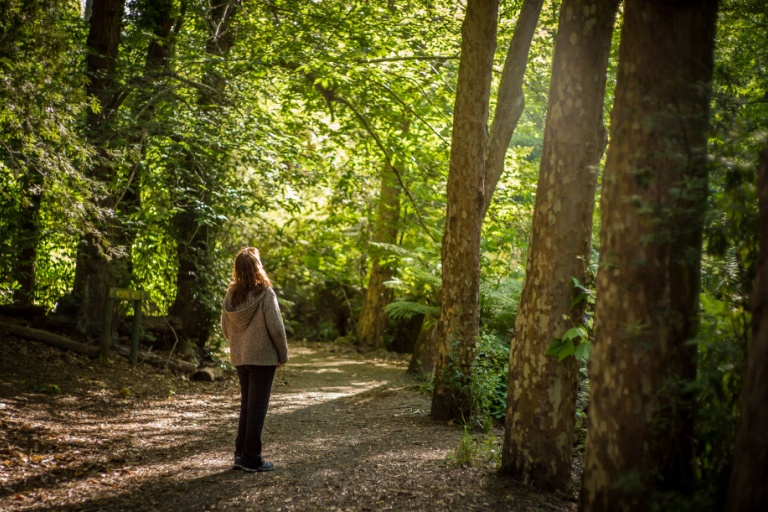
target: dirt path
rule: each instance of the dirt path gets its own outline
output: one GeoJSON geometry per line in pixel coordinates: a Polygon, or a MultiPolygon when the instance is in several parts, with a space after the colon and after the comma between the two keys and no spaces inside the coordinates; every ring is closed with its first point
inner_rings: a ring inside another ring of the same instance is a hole
{"type": "Polygon", "coordinates": [[[434,423],[428,418],[429,399],[405,373],[405,359],[380,353],[378,359],[312,344],[292,346],[290,364],[278,372],[264,435],[265,456],[276,463],[276,472],[252,474],[230,469],[238,409],[238,390],[234,376],[215,383],[198,383],[141,365],[134,370],[121,360],[105,369],[84,358],[26,340],[0,337],[0,510],[101,510],[182,511],[263,509],[272,511],[325,510],[375,511],[380,510],[575,510],[574,498],[538,493],[496,476],[491,463],[462,468],[447,459],[462,437],[459,427],[434,423]]]}

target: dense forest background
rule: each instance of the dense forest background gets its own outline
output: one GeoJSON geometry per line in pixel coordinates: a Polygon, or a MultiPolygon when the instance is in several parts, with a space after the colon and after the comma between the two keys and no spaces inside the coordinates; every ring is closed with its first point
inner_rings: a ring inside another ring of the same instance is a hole
{"type": "MultiPolygon", "coordinates": [[[[556,490],[569,480],[572,450],[605,443],[605,453],[586,454],[583,506],[591,510],[645,507],[649,498],[668,507],[725,507],[740,408],[751,344],[766,310],[752,295],[761,256],[757,172],[766,166],[768,115],[768,11],[762,0],[687,2],[536,0],[481,1],[187,0],[7,0],[0,2],[0,298],[6,314],[39,314],[38,321],[96,344],[101,332],[109,288],[145,289],[143,345],[197,359],[215,358],[224,344],[217,324],[234,254],[243,246],[256,246],[275,284],[290,337],[413,353],[411,371],[427,378],[435,418],[461,418],[471,429],[507,423],[502,469],[522,480],[556,490]],[[599,474],[620,473],[638,439],[646,439],[647,463],[601,490],[599,474]],[[619,440],[618,425],[640,411],[651,417],[634,440],[619,440]],[[611,368],[621,368],[638,386],[635,394],[611,368]],[[637,353],[621,343],[634,336],[647,348],[637,353]],[[616,388],[620,398],[594,403],[607,388],[616,388]],[[632,274],[647,249],[650,270],[632,274]],[[654,444],[660,430],[676,448],[654,444]],[[621,239],[620,230],[629,225],[641,226],[621,239]],[[626,157],[636,146],[646,152],[640,157],[626,157]]],[[[134,315],[130,301],[113,304],[117,319],[134,315]]],[[[756,419],[743,431],[761,430],[756,419]]]]}

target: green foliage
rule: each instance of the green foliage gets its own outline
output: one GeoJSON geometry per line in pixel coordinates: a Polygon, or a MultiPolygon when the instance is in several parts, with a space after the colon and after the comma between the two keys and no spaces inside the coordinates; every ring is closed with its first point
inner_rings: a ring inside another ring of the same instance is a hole
{"type": "Polygon", "coordinates": [[[426,305],[415,302],[403,301],[389,303],[385,308],[385,310],[390,317],[395,320],[403,318],[410,318],[416,315],[429,315],[433,317],[438,317],[440,313],[439,307],[426,305]]]}
{"type": "Polygon", "coordinates": [[[471,463],[474,458],[476,447],[473,437],[466,426],[463,430],[459,443],[455,451],[450,456],[454,463],[460,466],[466,466],[471,465],[471,463]]]}
{"type": "Polygon", "coordinates": [[[465,426],[456,449],[448,455],[448,460],[454,464],[461,467],[473,466],[480,464],[488,464],[496,467],[501,461],[501,444],[500,439],[493,435],[487,433],[479,435],[473,434],[469,428],[465,426]]]}
{"type": "MultiPolygon", "coordinates": [[[[560,362],[573,355],[581,364],[587,364],[592,348],[592,335],[595,300],[595,290],[588,285],[583,284],[573,276],[570,283],[574,290],[574,296],[570,303],[571,308],[583,309],[582,322],[575,326],[570,328],[560,337],[555,339],[547,348],[545,354],[552,357],[556,357],[560,362]]],[[[594,283],[597,270],[597,254],[593,251],[594,262],[589,266],[587,275],[590,283],[594,283]]]]}
{"type": "Polygon", "coordinates": [[[692,386],[697,395],[697,445],[696,464],[700,490],[700,499],[712,502],[722,490],[721,483],[730,470],[730,458],[737,425],[739,396],[746,363],[745,358],[751,327],[750,323],[751,317],[744,308],[716,298],[706,291],[701,294],[701,322],[698,338],[692,341],[698,347],[698,375],[692,386]]]}
{"type": "Polygon", "coordinates": [[[491,333],[483,333],[478,338],[474,360],[467,374],[459,366],[453,356],[458,348],[458,342],[453,343],[447,364],[444,369],[446,388],[459,395],[471,397],[470,410],[470,417],[462,419],[468,427],[481,429],[488,432],[495,421],[499,422],[504,420],[506,408],[507,386],[507,372],[509,356],[509,345],[491,333]]]}
{"type": "MultiPolygon", "coordinates": [[[[0,147],[0,234],[0,301],[8,302],[19,286],[20,273],[28,272],[21,265],[29,266],[39,243],[68,234],[72,236],[92,229],[89,216],[105,214],[93,199],[102,189],[82,172],[92,156],[92,150],[79,130],[79,120],[89,105],[83,87],[85,78],[78,67],[83,54],[83,26],[71,2],[60,0],[50,2],[13,0],[0,4],[0,147]]],[[[55,301],[51,294],[58,292],[62,277],[59,264],[62,260],[50,259],[39,266],[37,291],[34,300],[50,307],[55,301]]]]}
{"type": "Polygon", "coordinates": [[[557,358],[560,362],[571,355],[581,362],[586,362],[591,352],[592,344],[588,337],[589,335],[585,327],[580,325],[569,329],[564,333],[562,337],[555,339],[548,347],[545,354],[557,358]]]}
{"type": "Polygon", "coordinates": [[[23,389],[32,391],[40,393],[56,395],[57,394],[62,394],[60,387],[56,384],[43,384],[26,380],[19,381],[19,386],[23,389]]]}
{"type": "Polygon", "coordinates": [[[475,415],[479,418],[479,422],[487,431],[490,424],[489,419],[496,422],[503,422],[506,414],[508,366],[509,360],[509,343],[489,333],[483,333],[478,340],[476,360],[472,368],[472,392],[475,399],[475,415]]]}

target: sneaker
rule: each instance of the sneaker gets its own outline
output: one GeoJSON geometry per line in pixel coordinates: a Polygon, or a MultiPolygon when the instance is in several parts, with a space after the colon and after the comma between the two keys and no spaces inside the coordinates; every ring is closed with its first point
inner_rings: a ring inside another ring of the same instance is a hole
{"type": "Polygon", "coordinates": [[[247,472],[266,472],[274,470],[274,463],[266,461],[263,461],[260,466],[249,466],[241,463],[240,467],[247,472]]]}
{"type": "Polygon", "coordinates": [[[234,460],[233,467],[234,470],[243,469],[243,467],[242,458],[239,456],[235,456],[234,460]]]}

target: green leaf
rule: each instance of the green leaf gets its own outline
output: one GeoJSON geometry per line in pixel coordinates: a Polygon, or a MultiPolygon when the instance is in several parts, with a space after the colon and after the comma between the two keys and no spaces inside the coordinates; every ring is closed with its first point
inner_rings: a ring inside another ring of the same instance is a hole
{"type": "Polygon", "coordinates": [[[558,358],[558,361],[563,361],[567,356],[573,355],[575,347],[573,341],[569,339],[555,339],[548,347],[545,353],[547,355],[558,358]]]}
{"type": "Polygon", "coordinates": [[[583,326],[578,326],[570,329],[565,332],[562,337],[563,340],[573,340],[574,338],[583,339],[589,335],[583,326]]]}
{"type": "Polygon", "coordinates": [[[589,297],[588,295],[584,293],[580,293],[580,294],[573,298],[569,304],[569,308],[573,308],[576,305],[585,300],[589,297]]]}
{"type": "Polygon", "coordinates": [[[578,361],[584,362],[588,361],[592,348],[592,344],[589,340],[584,340],[575,347],[574,355],[578,361]]]}

